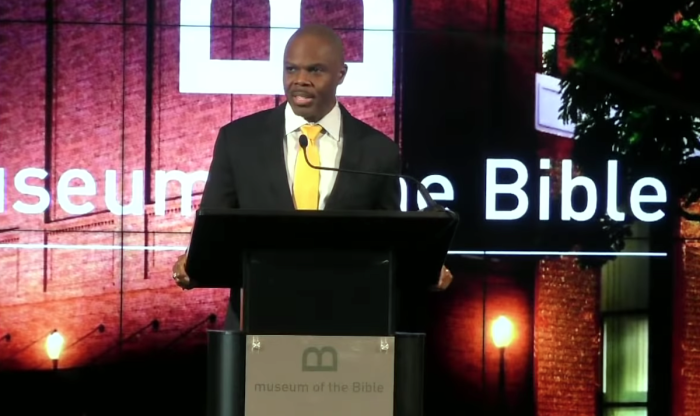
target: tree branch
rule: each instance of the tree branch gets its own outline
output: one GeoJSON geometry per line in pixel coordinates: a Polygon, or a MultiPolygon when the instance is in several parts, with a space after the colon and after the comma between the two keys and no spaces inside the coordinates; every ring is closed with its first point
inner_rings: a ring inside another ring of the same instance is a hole
{"type": "Polygon", "coordinates": [[[684,219],[691,221],[700,222],[700,213],[694,213],[687,211],[681,207],[679,207],[680,216],[684,219]]]}

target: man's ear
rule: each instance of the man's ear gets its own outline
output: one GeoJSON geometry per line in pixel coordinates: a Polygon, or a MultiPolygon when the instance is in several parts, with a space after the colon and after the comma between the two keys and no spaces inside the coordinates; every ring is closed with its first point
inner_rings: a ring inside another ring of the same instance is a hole
{"type": "Polygon", "coordinates": [[[343,82],[346,76],[348,69],[347,64],[343,64],[340,71],[340,76],[339,80],[338,85],[341,85],[343,82]]]}

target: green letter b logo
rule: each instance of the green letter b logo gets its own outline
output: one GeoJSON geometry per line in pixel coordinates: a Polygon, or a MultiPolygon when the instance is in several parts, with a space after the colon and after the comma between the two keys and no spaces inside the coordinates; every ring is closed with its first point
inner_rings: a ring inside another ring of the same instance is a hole
{"type": "Polygon", "coordinates": [[[302,356],[302,371],[327,371],[332,372],[337,371],[338,363],[337,351],[332,347],[324,347],[320,348],[312,347],[304,349],[302,356]],[[324,364],[323,359],[326,355],[330,355],[330,363],[324,364]],[[310,360],[313,355],[316,360],[310,360]]]}

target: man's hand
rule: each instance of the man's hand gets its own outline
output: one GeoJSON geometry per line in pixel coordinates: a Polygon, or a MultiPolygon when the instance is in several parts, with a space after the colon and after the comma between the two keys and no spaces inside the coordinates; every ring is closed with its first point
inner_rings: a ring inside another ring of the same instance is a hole
{"type": "Polygon", "coordinates": [[[448,269],[444,266],[442,266],[439,281],[436,287],[437,290],[444,290],[448,288],[452,282],[453,278],[453,276],[449,269],[448,269]]]}
{"type": "Polygon", "coordinates": [[[187,254],[182,254],[184,255],[179,256],[176,262],[173,267],[173,272],[172,277],[178,286],[184,290],[188,290],[193,288],[197,285],[190,279],[185,270],[185,267],[187,259],[187,254]]]}

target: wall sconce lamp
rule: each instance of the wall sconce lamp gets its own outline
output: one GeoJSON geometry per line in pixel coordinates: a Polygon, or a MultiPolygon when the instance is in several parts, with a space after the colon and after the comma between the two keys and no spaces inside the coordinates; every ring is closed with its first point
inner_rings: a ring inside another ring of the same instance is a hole
{"type": "Polygon", "coordinates": [[[53,369],[56,370],[58,369],[58,361],[62,352],[65,341],[62,335],[55,329],[47,338],[45,346],[48,357],[52,360],[53,364],[53,369]]]}
{"type": "Polygon", "coordinates": [[[508,318],[504,316],[500,316],[493,322],[492,327],[492,338],[494,343],[497,348],[502,349],[509,347],[513,340],[514,336],[514,327],[512,322],[508,318]]]}
{"type": "Polygon", "coordinates": [[[492,337],[494,345],[498,348],[500,353],[499,362],[498,392],[499,414],[504,415],[509,415],[507,400],[506,389],[505,354],[506,348],[510,346],[514,337],[514,325],[506,316],[500,316],[492,322],[492,337]]]}

